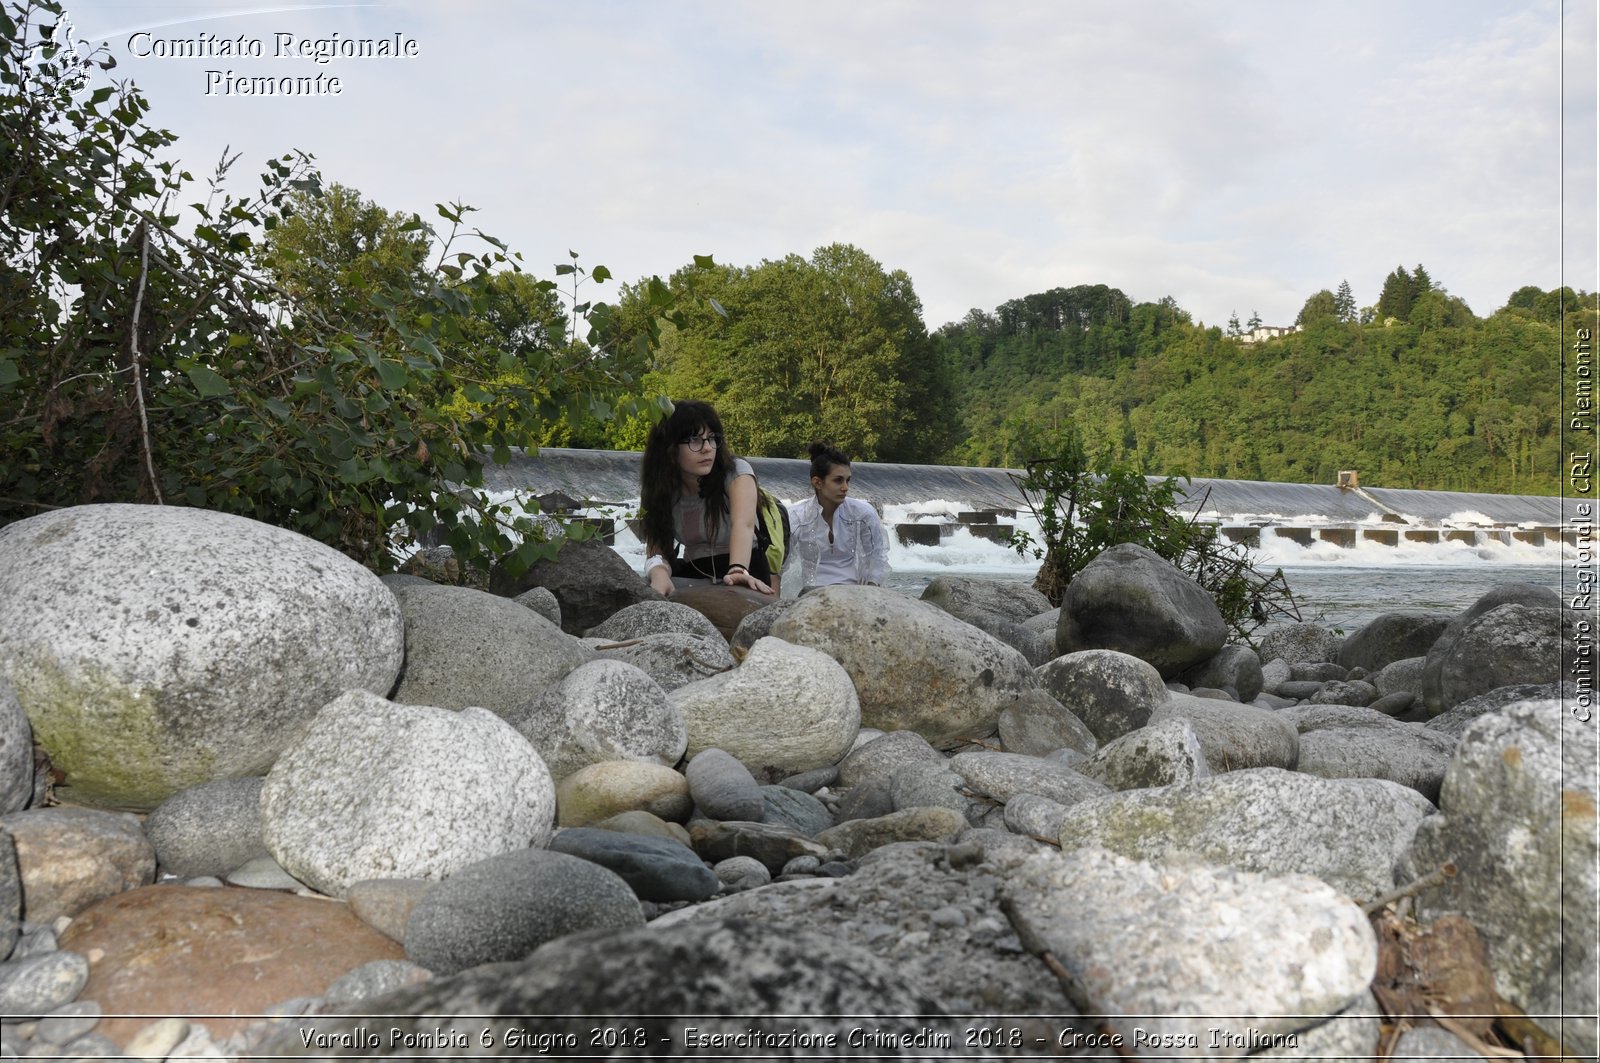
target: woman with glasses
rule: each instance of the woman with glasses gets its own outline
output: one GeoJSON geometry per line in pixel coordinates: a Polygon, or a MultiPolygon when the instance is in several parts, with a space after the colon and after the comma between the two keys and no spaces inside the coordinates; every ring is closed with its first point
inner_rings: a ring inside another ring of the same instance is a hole
{"type": "Polygon", "coordinates": [[[641,471],[642,518],[646,550],[646,577],[655,590],[667,596],[674,590],[673,577],[708,580],[776,596],[776,585],[763,552],[756,549],[757,485],[751,465],[735,456],[725,444],[720,418],[710,404],[687,399],[654,426],[645,445],[641,471]]]}
{"type": "Polygon", "coordinates": [[[800,560],[801,594],[816,587],[842,584],[881,585],[888,572],[886,537],[877,513],[869,503],[848,497],[852,474],[851,462],[841,450],[829,445],[814,442],[809,449],[811,457],[810,480],[815,497],[790,506],[792,549],[800,560]]]}

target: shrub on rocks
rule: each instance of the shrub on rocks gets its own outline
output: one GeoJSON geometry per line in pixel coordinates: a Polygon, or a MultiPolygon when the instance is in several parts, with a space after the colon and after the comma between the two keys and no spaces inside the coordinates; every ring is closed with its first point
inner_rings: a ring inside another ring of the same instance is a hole
{"type": "Polygon", "coordinates": [[[860,699],[862,724],[888,731],[915,730],[935,746],[951,746],[963,739],[993,734],[1000,712],[1039,683],[1021,653],[936,607],[882,588],[858,586],[826,587],[804,596],[773,625],[773,635],[789,642],[818,649],[837,660],[847,672],[860,699]]]}
{"type": "Polygon", "coordinates": [[[491,571],[489,588],[494,594],[514,598],[535,587],[542,587],[551,592],[559,604],[562,630],[575,636],[601,623],[622,609],[640,602],[662,600],[661,596],[612,549],[596,538],[580,542],[567,540],[554,558],[537,560],[520,577],[512,577],[504,568],[496,567],[491,571]]]}
{"type": "Polygon", "coordinates": [[[1173,853],[1186,853],[1208,862],[1273,875],[1300,873],[1313,875],[1359,901],[1380,896],[1392,889],[1394,864],[1407,849],[1419,823],[1435,811],[1433,805],[1413,789],[1383,780],[1329,780],[1272,767],[1224,773],[1154,790],[1126,791],[1083,801],[1070,807],[1059,838],[1063,852],[1098,845],[1131,859],[1168,861],[1173,853]]]}
{"type": "Polygon", "coordinates": [[[452,710],[397,704],[354,690],[329,703],[274,766],[261,791],[261,811],[266,847],[286,871],[322,892],[340,897],[351,882],[381,877],[442,878],[471,863],[499,853],[545,843],[551,834],[556,795],[548,770],[528,742],[500,718],[482,708],[452,710]]]}
{"type": "Polygon", "coordinates": [[[209,875],[221,876],[266,853],[260,818],[260,795],[264,778],[253,778],[220,780],[185,789],[167,799],[147,817],[143,828],[152,845],[160,868],[167,873],[185,877],[209,875]]]}
{"type": "Polygon", "coordinates": [[[401,667],[403,635],[396,598],[374,575],[345,556],[309,538],[245,518],[188,507],[108,504],[73,507],[31,517],[0,528],[0,677],[8,678],[40,742],[77,802],[149,810],[180,789],[213,779],[264,773],[285,744],[326,702],[348,688],[387,694],[401,667]]]}
{"type": "Polygon", "coordinates": [[[1145,725],[1156,707],[1166,701],[1170,694],[1154,666],[1134,656],[1114,650],[1084,650],[1057,658],[1037,670],[1041,686],[1088,729],[1099,743],[1107,742],[1145,725]]]}
{"type": "Polygon", "coordinates": [[[1580,722],[1577,702],[1545,701],[1517,702],[1476,720],[1462,736],[1447,770],[1440,797],[1440,814],[1420,827],[1400,872],[1408,882],[1451,862],[1459,873],[1417,896],[1418,914],[1424,920],[1455,911],[1469,918],[1486,940],[1497,993],[1532,1016],[1592,1016],[1586,1020],[1535,1019],[1578,1056],[1596,1055],[1597,930],[1594,903],[1597,892],[1596,799],[1597,730],[1591,721],[1580,722]]]}
{"type": "Polygon", "coordinates": [[[1260,767],[1293,768],[1297,757],[1297,735],[1293,727],[1276,712],[1249,705],[1174,693],[1151,714],[1151,724],[1174,719],[1187,722],[1198,737],[1207,762],[1213,772],[1227,772],[1260,767]]]}
{"type": "Polygon", "coordinates": [[[404,616],[406,657],[404,671],[392,696],[395,702],[451,709],[479,706],[508,718],[533,695],[556,683],[593,656],[593,652],[533,611],[497,595],[461,587],[430,586],[400,589],[396,594],[404,616]]]}
{"type": "Polygon", "coordinates": [[[407,920],[404,943],[407,959],[438,974],[451,974],[482,964],[520,960],[547,942],[585,930],[641,927],[645,920],[633,890],[617,873],[587,859],[542,849],[525,849],[490,857],[461,868],[421,899],[407,920]]]}
{"type": "Polygon", "coordinates": [[[535,747],[556,782],[591,764],[624,759],[646,760],[671,767],[681,759],[687,744],[687,730],[681,713],[660,685],[636,667],[616,660],[593,660],[579,666],[559,682],[506,715],[507,721],[535,747]]]}
{"type": "Polygon", "coordinates": [[[725,639],[719,634],[714,637],[675,632],[644,636],[623,646],[591,640],[587,645],[603,659],[627,663],[642,670],[668,692],[732,668],[736,662],[725,639]]]}
{"type": "Polygon", "coordinates": [[[1215,655],[1225,643],[1228,628],[1215,602],[1199,584],[1152,551],[1130,542],[1107,548],[1076,575],[1063,596],[1056,645],[1062,654],[1091,649],[1110,649],[1132,655],[1154,665],[1166,679],[1215,655]]]}
{"type": "Polygon", "coordinates": [[[1252,648],[1242,645],[1231,645],[1224,647],[1213,657],[1185,671],[1180,679],[1191,688],[1228,688],[1235,692],[1239,701],[1250,702],[1263,691],[1262,660],[1252,648]]]}
{"type": "Polygon", "coordinates": [[[770,637],[759,640],[736,669],[679,688],[669,695],[685,721],[688,735],[687,754],[692,757],[704,749],[719,748],[733,755],[765,781],[837,763],[851,747],[861,723],[861,707],[850,675],[828,654],[770,637]]]}

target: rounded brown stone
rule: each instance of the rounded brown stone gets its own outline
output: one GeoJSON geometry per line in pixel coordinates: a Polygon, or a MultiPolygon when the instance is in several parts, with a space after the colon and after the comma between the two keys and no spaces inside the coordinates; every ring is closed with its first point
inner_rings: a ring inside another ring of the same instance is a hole
{"type": "Polygon", "coordinates": [[[184,1017],[203,1024],[218,1041],[256,1020],[267,1007],[293,998],[321,996],[336,978],[373,959],[405,959],[402,946],[360,921],[340,902],[271,891],[152,885],[106,899],[80,914],[61,937],[61,947],[90,957],[89,978],[79,998],[97,1002],[106,1016],[96,1029],[120,1044],[150,1023],[148,1018],[114,1018],[119,1015],[184,1017]]]}

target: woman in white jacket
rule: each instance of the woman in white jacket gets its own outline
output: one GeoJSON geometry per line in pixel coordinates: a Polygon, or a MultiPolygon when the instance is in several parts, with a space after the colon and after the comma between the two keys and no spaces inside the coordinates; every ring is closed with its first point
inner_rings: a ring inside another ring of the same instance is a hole
{"type": "Polygon", "coordinates": [[[815,587],[844,584],[881,585],[888,572],[886,536],[876,511],[868,503],[847,497],[852,475],[850,461],[839,449],[819,442],[810,445],[813,498],[789,506],[792,529],[790,551],[799,560],[802,593],[815,587]]]}

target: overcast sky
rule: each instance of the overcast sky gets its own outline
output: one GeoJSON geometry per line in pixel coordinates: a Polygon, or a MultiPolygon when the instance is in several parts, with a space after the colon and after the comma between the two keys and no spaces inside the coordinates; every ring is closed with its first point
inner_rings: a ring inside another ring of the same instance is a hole
{"type": "Polygon", "coordinates": [[[543,277],[571,248],[625,280],[673,271],[699,253],[741,266],[846,241],[912,278],[930,329],[1009,299],[1058,286],[1107,283],[1140,302],[1170,295],[1200,320],[1219,325],[1233,312],[1287,325],[1310,294],[1348,278],[1359,305],[1375,303],[1387,272],[1417,264],[1484,316],[1524,284],[1596,289],[1596,5],[1590,0],[1358,0],[1336,4],[1090,0],[809,0],[805,3],[607,0],[265,4],[152,0],[66,0],[80,38],[108,41],[120,67],[150,98],[152,123],[175,131],[185,166],[200,177],[228,145],[243,152],[236,189],[249,189],[266,158],[297,148],[316,155],[326,179],[353,186],[386,208],[431,214],[434,202],[457,200],[479,207],[478,225],[508,242],[543,277]],[[279,32],[302,38],[412,38],[415,58],[313,60],[272,57],[279,32]],[[292,98],[207,94],[209,69],[244,77],[337,75],[341,94],[292,98]],[[261,42],[263,57],[168,58],[130,54],[130,36],[143,29],[161,41],[243,37],[261,42]]]}

